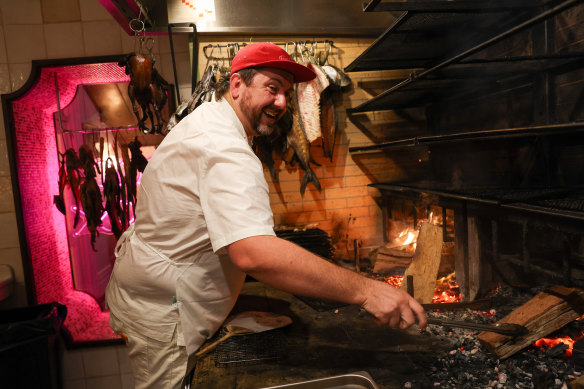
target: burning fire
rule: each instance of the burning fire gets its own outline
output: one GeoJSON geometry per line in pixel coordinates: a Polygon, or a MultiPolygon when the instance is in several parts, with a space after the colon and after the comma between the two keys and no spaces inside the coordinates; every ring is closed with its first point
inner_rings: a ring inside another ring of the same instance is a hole
{"type": "MultiPolygon", "coordinates": [[[[459,287],[454,278],[455,273],[452,273],[447,276],[441,278],[436,281],[436,286],[432,301],[434,303],[438,303],[457,302],[461,301],[461,296],[459,287]]],[[[400,287],[404,277],[400,275],[392,275],[384,278],[384,282],[398,288],[400,287]]]]}
{"type": "Polygon", "coordinates": [[[549,349],[561,343],[565,344],[569,347],[565,351],[563,357],[571,357],[573,350],[573,344],[583,336],[584,334],[581,334],[577,339],[573,339],[569,336],[554,338],[542,338],[538,340],[533,343],[534,346],[542,348],[549,349]]]}
{"type": "MultiPolygon", "coordinates": [[[[575,342],[584,337],[584,333],[581,331],[574,339],[570,336],[557,336],[549,338],[541,338],[534,342],[533,343],[534,346],[546,349],[550,349],[559,344],[562,343],[568,346],[563,355],[565,357],[571,357],[573,352],[573,346],[575,342]]],[[[584,315],[575,320],[580,321],[584,319],[584,315]]]]}

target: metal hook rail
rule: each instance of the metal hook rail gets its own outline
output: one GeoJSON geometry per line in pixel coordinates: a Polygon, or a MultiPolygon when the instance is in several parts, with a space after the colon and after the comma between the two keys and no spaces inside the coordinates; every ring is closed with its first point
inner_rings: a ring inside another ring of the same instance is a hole
{"type": "MultiPolygon", "coordinates": [[[[240,48],[250,44],[250,42],[245,43],[238,43],[216,44],[209,44],[203,47],[203,53],[208,60],[221,60],[232,59],[240,48]],[[214,56],[213,53],[215,49],[219,49],[219,56],[214,56]],[[222,56],[222,49],[226,49],[226,56],[222,56]],[[208,54],[207,50],[211,50],[208,54]]],[[[279,46],[284,46],[287,52],[289,46],[294,46],[295,53],[301,47],[300,55],[303,52],[309,51],[313,52],[318,49],[318,44],[323,44],[326,49],[328,44],[328,51],[330,52],[334,46],[334,42],[331,40],[308,40],[304,41],[278,42],[273,43],[279,46]]]]}

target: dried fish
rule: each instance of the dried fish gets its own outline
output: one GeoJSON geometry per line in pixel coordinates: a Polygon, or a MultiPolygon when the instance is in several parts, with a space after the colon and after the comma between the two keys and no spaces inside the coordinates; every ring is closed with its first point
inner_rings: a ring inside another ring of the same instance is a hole
{"type": "Polygon", "coordinates": [[[322,138],[323,152],[324,156],[329,158],[332,163],[337,124],[336,113],[331,89],[327,87],[321,96],[321,122],[322,138]]]}
{"type": "Polygon", "coordinates": [[[298,107],[299,115],[302,122],[305,133],[309,143],[321,136],[320,115],[320,96],[326,87],[330,84],[326,76],[319,66],[308,63],[306,65],[310,68],[317,74],[316,78],[310,81],[297,84],[298,107]]]}
{"type": "Polygon", "coordinates": [[[291,97],[293,121],[292,127],[287,137],[288,143],[294,150],[302,168],[306,171],[301,181],[300,191],[303,196],[308,182],[312,182],[319,191],[321,190],[320,182],[310,167],[310,144],[304,130],[304,126],[298,111],[299,99],[295,90],[291,97]]]}

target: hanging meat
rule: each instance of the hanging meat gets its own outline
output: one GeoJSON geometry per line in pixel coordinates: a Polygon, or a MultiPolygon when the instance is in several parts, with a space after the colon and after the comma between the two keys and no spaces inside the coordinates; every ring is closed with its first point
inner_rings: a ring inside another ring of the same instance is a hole
{"type": "Polygon", "coordinates": [[[73,148],[68,148],[65,153],[65,163],[67,175],[67,182],[72,192],[74,198],[75,206],[76,210],[74,220],[73,227],[76,228],[80,219],[80,210],[79,206],[80,194],[80,174],[79,170],[81,166],[77,153],[73,148]]]}
{"type": "Polygon", "coordinates": [[[63,154],[59,153],[60,160],[60,164],[58,176],[58,188],[59,194],[53,196],[53,201],[58,210],[64,215],[66,215],[66,209],[64,199],[64,190],[67,183],[67,176],[65,164],[65,158],[63,154]]]}
{"type": "MultiPolygon", "coordinates": [[[[117,133],[114,139],[114,148],[117,165],[117,173],[119,177],[118,184],[120,188],[120,195],[121,205],[123,212],[119,213],[118,215],[120,223],[121,231],[122,232],[127,228],[129,219],[128,215],[127,188],[127,184],[121,162],[120,156],[118,152],[119,150],[117,137],[117,133]]],[[[106,178],[107,181],[107,175],[106,178]]]]}
{"type": "Polygon", "coordinates": [[[130,82],[128,86],[128,94],[133,106],[133,110],[138,120],[138,125],[141,131],[145,133],[161,133],[165,123],[162,117],[161,111],[168,99],[169,85],[159,74],[153,66],[152,60],[140,54],[131,53],[118,62],[119,67],[125,67],[126,74],[130,75],[130,82]],[[148,129],[146,125],[146,121],[149,117],[153,129],[148,129]],[[157,119],[155,125],[154,115],[157,119]],[[139,114],[141,109],[142,115],[139,114]]]}
{"type": "Polygon", "coordinates": [[[148,162],[142,153],[140,148],[141,144],[137,137],[127,145],[131,154],[131,158],[129,176],[130,177],[129,182],[130,184],[128,192],[131,193],[134,200],[134,212],[135,210],[135,203],[137,195],[137,179],[138,171],[143,173],[145,169],[148,162]]]}
{"type": "Polygon", "coordinates": [[[110,220],[112,232],[117,239],[121,237],[123,230],[122,218],[124,213],[120,204],[121,200],[121,192],[120,181],[117,172],[110,157],[106,160],[105,179],[103,186],[103,190],[105,199],[105,208],[110,220]]]}
{"type": "Polygon", "coordinates": [[[86,145],[82,145],[79,150],[79,159],[84,171],[84,180],[81,186],[81,204],[86,218],[88,231],[90,232],[92,249],[96,252],[95,244],[96,238],[99,234],[97,228],[103,224],[101,218],[104,209],[103,207],[101,193],[95,178],[97,174],[100,170],[98,164],[95,162],[92,150],[86,145]]]}

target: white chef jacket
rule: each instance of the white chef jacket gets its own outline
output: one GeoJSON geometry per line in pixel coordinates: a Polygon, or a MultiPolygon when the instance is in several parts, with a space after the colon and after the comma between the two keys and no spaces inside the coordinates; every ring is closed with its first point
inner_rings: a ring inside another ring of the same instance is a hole
{"type": "Polygon", "coordinates": [[[116,332],[128,328],[160,341],[169,342],[175,330],[178,334],[178,345],[185,345],[189,355],[196,351],[205,340],[214,334],[232,308],[244,282],[245,276],[230,260],[224,247],[243,238],[260,235],[275,235],[273,228],[273,215],[269,204],[268,187],[264,177],[261,163],[249,146],[244,128],[226,99],[205,103],[178,123],[159,145],[143,174],[137,199],[136,221],[120,239],[116,248],[116,260],[110,281],[106,289],[106,301],[111,312],[110,324],[116,332]]]}

